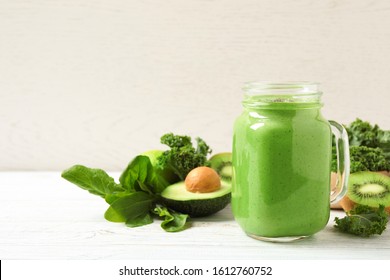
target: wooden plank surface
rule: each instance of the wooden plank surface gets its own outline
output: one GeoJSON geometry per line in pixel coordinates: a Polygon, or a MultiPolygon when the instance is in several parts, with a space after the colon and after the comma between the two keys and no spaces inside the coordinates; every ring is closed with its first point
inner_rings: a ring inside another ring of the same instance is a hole
{"type": "MultiPolygon", "coordinates": [[[[102,216],[108,205],[100,198],[93,196],[62,179],[59,172],[1,172],[0,177],[0,259],[167,259],[275,259],[279,260],[290,259],[390,259],[390,230],[385,231],[383,235],[370,238],[361,238],[339,233],[333,227],[333,218],[344,214],[340,211],[332,211],[329,223],[323,231],[307,239],[287,244],[279,244],[257,241],[246,236],[234,220],[229,207],[212,217],[193,219],[191,228],[177,233],[168,233],[163,231],[157,221],[150,225],[137,228],[128,228],[123,225],[106,221],[102,216]]],[[[112,174],[116,179],[119,173],[112,174]]]]}

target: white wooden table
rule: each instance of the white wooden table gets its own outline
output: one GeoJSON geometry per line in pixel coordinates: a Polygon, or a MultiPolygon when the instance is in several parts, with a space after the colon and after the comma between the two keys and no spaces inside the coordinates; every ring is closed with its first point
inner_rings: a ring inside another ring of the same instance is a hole
{"type": "MultiPolygon", "coordinates": [[[[266,259],[273,260],[296,259],[390,259],[390,229],[380,236],[362,238],[340,233],[333,228],[333,220],[335,216],[344,216],[343,211],[332,211],[330,221],[325,229],[312,237],[292,243],[280,244],[257,241],[246,236],[234,220],[229,207],[211,217],[193,220],[190,228],[178,233],[168,233],[162,230],[159,222],[139,228],[128,228],[124,224],[107,222],[102,215],[108,206],[101,197],[94,196],[62,179],[59,172],[1,172],[0,177],[0,259],[117,259],[203,259],[266,259]]],[[[119,173],[113,173],[114,178],[118,178],[119,173]]]]}

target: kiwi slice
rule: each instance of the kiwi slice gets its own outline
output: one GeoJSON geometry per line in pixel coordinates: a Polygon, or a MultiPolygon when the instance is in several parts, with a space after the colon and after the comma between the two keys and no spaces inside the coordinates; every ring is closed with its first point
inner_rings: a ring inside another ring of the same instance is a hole
{"type": "Polygon", "coordinates": [[[355,203],[365,205],[372,207],[379,207],[380,203],[386,207],[390,207],[390,177],[376,172],[372,172],[364,171],[350,174],[347,195],[349,199],[355,203]]]}
{"type": "Polygon", "coordinates": [[[226,152],[224,153],[219,153],[214,155],[209,159],[210,165],[210,167],[214,169],[219,175],[223,181],[227,182],[231,182],[232,178],[232,172],[233,174],[232,167],[232,153],[226,152]]]}

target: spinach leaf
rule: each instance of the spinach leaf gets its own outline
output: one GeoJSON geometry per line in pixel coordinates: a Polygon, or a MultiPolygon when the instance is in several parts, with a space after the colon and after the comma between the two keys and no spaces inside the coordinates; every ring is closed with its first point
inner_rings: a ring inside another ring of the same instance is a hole
{"type": "Polygon", "coordinates": [[[114,201],[115,201],[120,198],[125,197],[130,195],[132,193],[126,192],[117,192],[119,193],[111,194],[106,195],[105,200],[110,206],[114,201]]]}
{"type": "Polygon", "coordinates": [[[182,214],[174,211],[162,206],[158,206],[152,211],[159,216],[164,218],[164,220],[161,224],[161,226],[165,231],[170,232],[177,232],[185,229],[186,223],[188,216],[187,214],[182,214]]]}
{"type": "Polygon", "coordinates": [[[133,159],[122,174],[120,179],[121,184],[117,184],[106,172],[100,169],[93,169],[80,165],[76,165],[62,172],[61,176],[68,181],[93,194],[103,197],[110,206],[106,211],[104,215],[105,219],[112,222],[123,222],[130,227],[136,227],[146,225],[153,222],[152,213],[165,218],[161,225],[163,229],[169,232],[179,231],[184,229],[188,215],[183,214],[171,211],[164,207],[154,207],[157,200],[157,195],[163,191],[169,183],[157,173],[150,161],[149,157],[140,155],[133,159]]]}
{"type": "Polygon", "coordinates": [[[155,196],[139,191],[140,192],[129,193],[125,194],[113,195],[107,197],[106,201],[110,203],[110,206],[105,213],[104,217],[109,221],[114,222],[125,222],[128,226],[132,227],[145,225],[151,223],[152,219],[149,213],[153,208],[153,205],[155,200],[155,196]]]}
{"type": "Polygon", "coordinates": [[[119,178],[119,183],[117,183],[103,170],[90,168],[80,165],[75,165],[68,169],[63,171],[61,175],[64,179],[93,194],[101,196],[110,205],[103,216],[109,221],[116,222],[123,222],[130,227],[135,227],[153,223],[153,215],[157,215],[163,219],[161,226],[165,231],[172,232],[179,231],[185,229],[188,215],[179,213],[162,206],[156,206],[159,201],[159,196],[164,189],[171,183],[178,181],[181,173],[183,181],[188,172],[195,167],[209,165],[207,158],[207,154],[211,153],[209,146],[200,138],[196,138],[197,144],[196,148],[192,145],[191,138],[187,136],[176,135],[169,133],[160,138],[162,143],[168,145],[171,149],[168,151],[152,150],[142,155],[136,156],[128,165],[119,178]],[[175,175],[174,170],[184,171],[179,174],[175,175]]]}
{"type": "Polygon", "coordinates": [[[104,170],[98,169],[94,169],[90,168],[80,165],[75,165],[70,168],[62,172],[61,176],[65,179],[83,189],[88,191],[93,194],[98,195],[104,198],[106,195],[115,193],[123,191],[122,185],[115,183],[114,179],[107,174],[104,170]]]}
{"type": "Polygon", "coordinates": [[[150,194],[158,194],[162,192],[169,184],[163,177],[158,175],[150,161],[149,157],[141,155],[139,155],[132,160],[128,165],[121,175],[119,180],[122,185],[127,191],[131,192],[142,191],[146,192],[150,194]]]}
{"type": "Polygon", "coordinates": [[[153,223],[153,218],[150,213],[150,212],[143,214],[135,218],[126,220],[126,226],[131,227],[136,227],[145,225],[153,223]]]}

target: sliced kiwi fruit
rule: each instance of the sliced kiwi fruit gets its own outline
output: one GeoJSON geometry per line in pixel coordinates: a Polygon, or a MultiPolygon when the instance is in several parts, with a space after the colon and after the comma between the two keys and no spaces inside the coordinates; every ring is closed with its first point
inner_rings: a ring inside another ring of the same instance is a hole
{"type": "Polygon", "coordinates": [[[347,193],[345,198],[339,203],[345,211],[350,211],[354,206],[356,204],[366,205],[372,207],[379,207],[379,205],[384,205],[388,213],[390,213],[390,177],[377,172],[364,171],[350,174],[347,193]]]}
{"type": "Polygon", "coordinates": [[[233,174],[232,167],[232,153],[228,152],[224,152],[226,153],[219,153],[214,155],[209,159],[210,165],[210,167],[214,169],[219,175],[221,178],[221,180],[230,183],[232,179],[232,172],[233,174]]]}

